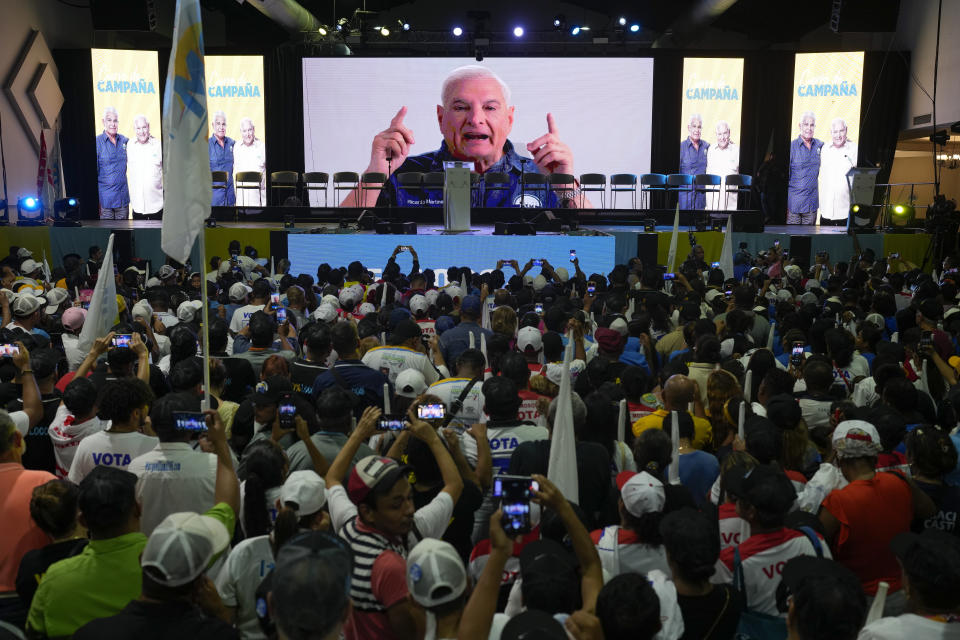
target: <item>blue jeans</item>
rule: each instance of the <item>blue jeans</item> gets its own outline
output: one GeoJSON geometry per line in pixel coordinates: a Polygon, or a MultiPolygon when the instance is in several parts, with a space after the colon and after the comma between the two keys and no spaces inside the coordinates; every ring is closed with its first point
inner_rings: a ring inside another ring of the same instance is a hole
{"type": "Polygon", "coordinates": [[[817,211],[796,213],[791,211],[787,213],[786,224],[795,224],[811,225],[815,223],[817,211]]]}
{"type": "Polygon", "coordinates": [[[118,207],[110,208],[100,207],[100,220],[124,220],[128,218],[128,206],[118,207]]]}

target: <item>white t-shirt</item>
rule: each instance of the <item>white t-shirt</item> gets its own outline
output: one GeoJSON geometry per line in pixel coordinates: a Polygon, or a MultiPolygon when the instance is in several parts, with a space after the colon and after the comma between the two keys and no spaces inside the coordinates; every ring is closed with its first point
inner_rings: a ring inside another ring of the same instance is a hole
{"type": "Polygon", "coordinates": [[[78,484],[97,466],[109,466],[125,470],[134,459],[150,451],[159,444],[159,439],[139,432],[118,433],[107,431],[100,431],[83,439],[74,454],[68,477],[71,482],[78,484]]]}
{"type": "MultiPolygon", "coordinates": [[[[472,424],[486,422],[486,417],[483,410],[485,400],[482,391],[483,381],[477,381],[469,391],[463,401],[461,409],[451,421],[450,426],[465,429],[471,428],[472,424]]],[[[445,406],[447,411],[451,410],[454,403],[469,382],[471,378],[447,378],[436,382],[428,388],[427,393],[439,397],[445,406]]]]}
{"type": "Polygon", "coordinates": [[[960,640],[960,623],[943,623],[909,613],[894,617],[884,617],[864,627],[858,635],[858,640],[902,640],[909,637],[915,640],[960,640]]]}
{"type": "Polygon", "coordinates": [[[803,418],[808,428],[823,427],[829,426],[830,418],[830,409],[832,402],[828,400],[819,400],[808,398],[800,398],[799,403],[802,413],[803,418]]]}
{"type": "Polygon", "coordinates": [[[132,460],[127,470],[138,476],[137,489],[137,498],[142,508],[141,531],[148,536],[165,517],[173,513],[188,511],[203,513],[213,507],[216,478],[217,455],[194,450],[189,443],[176,442],[166,443],[161,442],[152,450],[132,460]]]}
{"type": "MultiPolygon", "coordinates": [[[[271,527],[276,520],[278,513],[276,503],[280,496],[282,487],[282,486],[271,487],[265,490],[265,506],[271,527]]],[[[246,481],[240,482],[240,508],[238,516],[238,524],[246,535],[244,524],[245,487],[246,481]]]]}
{"type": "Polygon", "coordinates": [[[368,350],[361,359],[364,364],[387,375],[389,381],[391,385],[395,384],[397,377],[402,370],[413,369],[421,372],[427,384],[429,385],[439,380],[439,374],[426,354],[404,346],[379,346],[368,350]]]}
{"type": "Polygon", "coordinates": [[[111,422],[102,420],[95,416],[82,423],[72,423],[74,417],[62,403],[58,408],[53,421],[48,428],[48,433],[53,443],[56,462],[56,475],[60,478],[67,478],[77,449],[83,439],[110,427],[111,422]]]}
{"type": "MultiPolygon", "coordinates": [[[[453,513],[454,502],[451,496],[445,491],[441,491],[432,501],[414,512],[414,525],[423,538],[441,538],[448,526],[453,513]]],[[[326,490],[327,503],[332,525],[334,531],[339,533],[348,520],[357,514],[357,507],[350,499],[343,485],[336,485],[326,490]]],[[[409,549],[413,547],[418,542],[412,530],[408,536],[409,549]]]]}
{"type": "Polygon", "coordinates": [[[248,640],[265,640],[267,636],[261,630],[256,611],[256,590],[260,583],[274,567],[274,558],[268,534],[244,540],[231,550],[222,569],[217,577],[216,588],[225,606],[236,608],[236,625],[241,638],[248,640]]]}
{"type": "Polygon", "coordinates": [[[131,208],[136,212],[144,214],[151,214],[160,211],[163,207],[162,152],[160,139],[150,136],[145,144],[140,143],[135,137],[127,144],[128,168],[128,183],[131,208]]]}
{"type": "Polygon", "coordinates": [[[229,327],[232,332],[237,333],[247,326],[252,315],[259,311],[263,311],[265,305],[261,304],[249,304],[244,306],[240,307],[235,310],[231,319],[229,327]]]}
{"type": "Polygon", "coordinates": [[[86,354],[79,349],[79,337],[69,333],[63,333],[61,338],[65,353],[68,362],[69,372],[75,372],[85,358],[86,354]]]}

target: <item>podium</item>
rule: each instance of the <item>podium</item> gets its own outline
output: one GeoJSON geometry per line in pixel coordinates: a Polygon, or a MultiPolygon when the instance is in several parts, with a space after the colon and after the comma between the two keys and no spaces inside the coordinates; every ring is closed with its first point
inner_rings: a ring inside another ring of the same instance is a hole
{"type": "Polygon", "coordinates": [[[471,213],[471,173],[474,167],[473,162],[459,161],[445,161],[444,166],[445,175],[443,200],[444,216],[444,233],[457,233],[470,231],[471,213]]]}
{"type": "Polygon", "coordinates": [[[877,208],[873,206],[874,194],[877,175],[880,169],[872,167],[851,167],[846,174],[846,178],[850,195],[850,205],[859,205],[860,211],[848,215],[847,224],[848,231],[853,230],[860,233],[873,233],[877,220],[877,208]]]}

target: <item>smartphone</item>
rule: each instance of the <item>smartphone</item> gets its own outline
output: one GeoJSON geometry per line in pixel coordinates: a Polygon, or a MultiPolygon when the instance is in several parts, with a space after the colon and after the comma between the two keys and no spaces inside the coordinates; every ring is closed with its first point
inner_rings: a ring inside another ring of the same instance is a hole
{"type": "Polygon", "coordinates": [[[711,267],[714,268],[720,268],[721,266],[721,265],[719,261],[716,261],[711,263],[711,267]]]}
{"type": "Polygon", "coordinates": [[[724,293],[725,297],[727,298],[731,298],[733,294],[733,290],[732,289],[730,290],[726,290],[724,293]]]}
{"type": "Polygon", "coordinates": [[[203,432],[207,431],[207,424],[204,414],[200,412],[173,412],[173,418],[176,429],[180,431],[203,432]]]}
{"type": "Polygon", "coordinates": [[[931,331],[923,331],[920,338],[919,347],[922,350],[933,346],[933,335],[931,331]]]}
{"type": "Polygon", "coordinates": [[[779,239],[774,241],[774,247],[780,248],[780,241],[779,239]]]}
{"type": "Polygon", "coordinates": [[[596,289],[595,284],[592,283],[588,283],[587,288],[587,293],[592,295],[594,294],[596,289]]]}
{"type": "Polygon", "coordinates": [[[401,415],[383,415],[379,420],[377,429],[381,431],[400,431],[404,429],[405,425],[405,417],[401,415]]]}
{"type": "Polygon", "coordinates": [[[278,408],[279,418],[279,423],[281,428],[288,429],[294,428],[294,418],[296,414],[296,407],[291,396],[285,396],[281,401],[278,408]]]}
{"type": "Polygon", "coordinates": [[[665,281],[669,281],[674,280],[676,276],[675,273],[671,273],[669,272],[663,274],[663,278],[665,281]]]}
{"type": "Polygon", "coordinates": [[[535,492],[539,490],[539,484],[527,476],[517,476],[501,475],[494,478],[493,496],[501,499],[501,507],[503,514],[502,523],[505,533],[512,535],[528,533],[531,529],[530,510],[530,501],[535,492]]]}
{"type": "Polygon", "coordinates": [[[543,259],[533,259],[533,266],[538,267],[542,266],[543,261],[541,260],[543,259]]]}
{"type": "Polygon", "coordinates": [[[443,419],[445,416],[445,406],[441,404],[418,405],[418,417],[421,419],[443,419]]]}
{"type": "Polygon", "coordinates": [[[790,360],[790,362],[793,366],[798,367],[803,363],[805,343],[801,342],[793,342],[790,360]]]}
{"type": "Polygon", "coordinates": [[[111,346],[117,348],[130,348],[132,339],[132,334],[117,334],[112,338],[111,342],[111,346]]]}
{"type": "Polygon", "coordinates": [[[895,259],[900,259],[900,254],[901,253],[898,252],[890,254],[890,258],[895,259]]]}
{"type": "Polygon", "coordinates": [[[281,306],[276,309],[276,316],[277,322],[281,324],[287,320],[287,316],[286,309],[281,306]]]}
{"type": "Polygon", "coordinates": [[[576,257],[576,251],[572,249],[571,248],[569,258],[572,263],[576,257]]]}
{"type": "Polygon", "coordinates": [[[280,297],[279,293],[272,293],[270,297],[271,309],[277,309],[280,305],[280,297]]]}
{"type": "Polygon", "coordinates": [[[542,303],[536,303],[535,306],[535,313],[539,315],[543,315],[543,307],[542,303]]]}
{"type": "Polygon", "coordinates": [[[15,356],[19,354],[19,347],[14,344],[0,344],[0,357],[11,357],[15,356]]]}

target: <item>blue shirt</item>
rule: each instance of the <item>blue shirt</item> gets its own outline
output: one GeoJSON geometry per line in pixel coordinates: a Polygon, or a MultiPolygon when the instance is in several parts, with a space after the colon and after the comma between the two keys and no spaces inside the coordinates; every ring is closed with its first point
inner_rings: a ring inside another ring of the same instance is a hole
{"type": "MultiPolygon", "coordinates": [[[[329,387],[340,386],[357,396],[358,400],[357,404],[354,408],[354,415],[359,419],[366,407],[378,407],[383,409],[383,385],[388,382],[387,376],[380,372],[364,364],[359,360],[338,360],[333,366],[317,376],[313,383],[312,398],[315,405],[322,392],[329,387]],[[337,376],[332,371],[335,367],[337,376]]],[[[389,393],[392,397],[392,386],[389,393]]]]}
{"type": "MultiPolygon", "coordinates": [[[[680,142],[680,160],[679,173],[684,174],[697,175],[706,173],[707,155],[709,143],[701,139],[699,143],[699,148],[695,148],[689,137],[680,142]]],[[[685,209],[705,209],[706,194],[702,192],[684,191],[679,192],[680,208],[685,209]]]]}
{"type": "Polygon", "coordinates": [[[118,208],[127,207],[130,202],[127,179],[127,148],[128,138],[120,134],[116,134],[116,143],[111,142],[105,132],[97,136],[96,141],[98,168],[98,191],[101,208],[118,208]]]}
{"type": "Polygon", "coordinates": [[[790,145],[790,169],[788,189],[788,210],[792,213],[806,213],[818,211],[819,205],[818,178],[820,166],[820,157],[823,141],[813,138],[809,150],[804,143],[802,138],[798,136],[790,145]]]}
{"type": "MultiPolygon", "coordinates": [[[[561,206],[555,192],[548,192],[545,202],[543,188],[529,186],[521,188],[522,175],[526,173],[540,173],[539,169],[531,158],[523,157],[516,153],[509,139],[504,145],[502,158],[488,168],[487,172],[502,172],[507,174],[510,182],[508,189],[485,191],[482,181],[478,191],[473,191],[471,197],[471,207],[519,207],[523,198],[524,206],[553,208],[561,206]]],[[[443,161],[455,161],[444,140],[438,150],[407,158],[401,166],[394,171],[378,198],[376,206],[390,205],[406,207],[427,206],[441,207],[443,202],[443,189],[411,189],[401,188],[398,183],[398,174],[410,172],[444,172],[443,161]]]]}
{"type": "Polygon", "coordinates": [[[235,140],[224,136],[224,144],[222,148],[215,136],[210,136],[209,141],[209,160],[211,172],[216,171],[225,171],[227,175],[226,191],[214,188],[212,206],[234,206],[236,201],[233,185],[234,151],[235,140]]]}
{"type": "Polygon", "coordinates": [[[473,332],[475,348],[480,349],[480,335],[485,333],[488,344],[493,334],[492,330],[482,328],[476,323],[472,321],[461,321],[461,323],[443,333],[438,340],[445,362],[449,368],[455,367],[456,360],[463,352],[469,348],[469,335],[473,332]]]}

